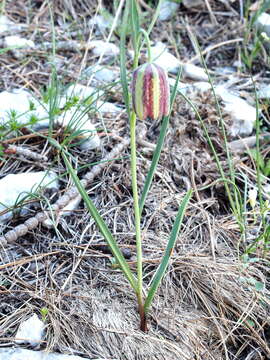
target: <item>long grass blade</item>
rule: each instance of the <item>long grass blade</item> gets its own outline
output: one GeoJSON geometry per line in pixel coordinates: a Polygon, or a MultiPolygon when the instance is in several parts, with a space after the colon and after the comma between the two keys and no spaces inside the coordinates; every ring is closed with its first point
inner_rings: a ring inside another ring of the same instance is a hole
{"type": "Polygon", "coordinates": [[[133,289],[137,292],[137,281],[132,273],[130,268],[124,257],[121,252],[112,234],[103,220],[94,204],[89,197],[86,191],[82,185],[72,166],[65,153],[62,150],[62,156],[66,166],[75,184],[87,207],[99,228],[101,232],[108,244],[113,254],[127,279],[131,285],[133,289]]]}
{"type": "Polygon", "coordinates": [[[126,64],[126,36],[128,24],[129,12],[129,4],[127,1],[126,6],[124,12],[122,30],[120,40],[120,75],[124,98],[126,110],[128,114],[129,118],[130,116],[129,96],[128,81],[127,83],[126,64]]]}
{"type": "Polygon", "coordinates": [[[131,0],[131,24],[132,30],[131,34],[133,45],[133,49],[136,49],[138,44],[137,43],[139,34],[140,26],[140,18],[139,13],[138,2],[135,0],[131,0]]]}
{"type": "Polygon", "coordinates": [[[159,286],[168,266],[169,261],[175,245],[182,223],[186,208],[190,199],[192,195],[192,190],[189,190],[182,201],[180,206],[176,217],[174,223],[170,236],[163,258],[151,282],[147,297],[145,301],[144,309],[146,314],[147,313],[152,302],[154,296],[159,286]]]}
{"type": "MultiPolygon", "coordinates": [[[[146,178],[142,193],[139,204],[140,208],[140,213],[142,213],[147,195],[150,189],[154,175],[160,156],[163,147],[164,141],[166,135],[170,117],[170,113],[169,115],[163,118],[162,124],[159,137],[158,140],[153,156],[149,171],[146,178]]],[[[178,83],[181,75],[182,69],[180,68],[178,72],[177,78],[174,85],[170,100],[170,108],[172,109],[173,104],[176,96],[178,83]]]]}

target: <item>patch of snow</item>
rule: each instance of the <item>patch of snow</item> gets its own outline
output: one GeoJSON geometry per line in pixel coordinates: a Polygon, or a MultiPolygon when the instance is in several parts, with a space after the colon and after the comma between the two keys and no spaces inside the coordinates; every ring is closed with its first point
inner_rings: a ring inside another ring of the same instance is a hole
{"type": "Polygon", "coordinates": [[[23,344],[28,343],[32,346],[35,347],[41,343],[44,333],[45,326],[43,322],[40,320],[36,314],[33,314],[30,318],[20,324],[16,334],[15,337],[15,342],[19,344],[23,344]]]}
{"type": "MultiPolygon", "coordinates": [[[[0,212],[12,208],[31,193],[37,193],[39,188],[54,189],[52,188],[59,189],[59,184],[56,173],[52,172],[40,171],[42,172],[32,172],[15,174],[11,174],[7,175],[0,180],[0,212]]],[[[12,218],[12,211],[9,211],[0,216],[0,223],[4,223],[12,218]]],[[[27,212],[27,208],[23,207],[23,211],[27,212]]]]}
{"type": "Polygon", "coordinates": [[[172,17],[178,9],[179,8],[179,4],[175,2],[169,1],[164,1],[161,6],[159,16],[159,20],[164,21],[171,19],[172,17]]]}

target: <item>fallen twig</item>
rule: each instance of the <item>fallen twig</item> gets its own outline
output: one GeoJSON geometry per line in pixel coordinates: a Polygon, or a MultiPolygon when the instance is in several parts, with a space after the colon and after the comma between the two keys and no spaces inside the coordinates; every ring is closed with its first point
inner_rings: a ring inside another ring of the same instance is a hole
{"type": "Polygon", "coordinates": [[[4,153],[4,154],[11,155],[16,154],[24,157],[27,158],[34,159],[32,160],[46,162],[48,161],[48,157],[46,155],[38,154],[38,153],[28,149],[24,147],[13,145],[8,145],[10,146],[5,146],[4,153]]]}

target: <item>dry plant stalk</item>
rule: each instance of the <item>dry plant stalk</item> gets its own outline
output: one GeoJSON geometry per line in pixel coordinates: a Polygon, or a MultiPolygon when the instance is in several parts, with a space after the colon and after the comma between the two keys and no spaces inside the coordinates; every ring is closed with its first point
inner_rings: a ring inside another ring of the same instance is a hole
{"type": "MultiPolygon", "coordinates": [[[[51,212],[52,211],[57,213],[62,209],[69,204],[70,201],[77,197],[79,193],[76,186],[73,186],[51,206],[50,210],[46,210],[38,213],[33,217],[27,219],[24,223],[17,226],[12,230],[8,231],[7,233],[0,237],[0,245],[4,246],[8,243],[12,243],[16,241],[19,237],[26,235],[30,230],[37,228],[38,224],[46,220],[51,212]]],[[[95,177],[99,175],[106,166],[108,161],[112,161],[116,157],[129,145],[130,141],[128,138],[124,138],[122,142],[118,144],[105,156],[100,164],[94,165],[92,169],[85,175],[81,181],[81,184],[85,187],[94,180],[95,177]]]]}
{"type": "Polygon", "coordinates": [[[4,153],[8,155],[11,155],[16,154],[23,157],[32,159],[36,161],[48,162],[48,158],[46,155],[42,155],[35,152],[24,147],[13,145],[7,145],[6,147],[5,145],[4,153]]]}

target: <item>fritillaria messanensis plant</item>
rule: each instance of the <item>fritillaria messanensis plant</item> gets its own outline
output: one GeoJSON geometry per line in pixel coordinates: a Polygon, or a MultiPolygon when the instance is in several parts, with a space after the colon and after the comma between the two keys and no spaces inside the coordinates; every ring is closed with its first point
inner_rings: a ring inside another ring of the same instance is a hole
{"type": "MultiPolygon", "coordinates": [[[[137,46],[135,50],[134,67],[131,83],[133,107],[130,112],[127,80],[125,75],[121,77],[124,94],[126,93],[125,100],[130,121],[131,167],[133,200],[134,206],[137,262],[137,274],[135,276],[120,249],[114,236],[101,216],[99,211],[88,195],[85,189],[82,185],[69,159],[70,155],[63,146],[54,141],[54,145],[60,150],[64,161],[69,172],[91,215],[95,221],[97,226],[107,242],[118,266],[121,270],[136,294],[140,319],[140,329],[145,332],[147,328],[146,316],[148,312],[155,294],[167,269],[189,200],[193,192],[189,191],[184,197],[180,205],[161,261],[148,287],[148,291],[143,291],[143,281],[141,223],[141,219],[146,197],[149,191],[162,148],[169,120],[170,107],[175,97],[177,89],[177,84],[180,77],[180,71],[170,100],[168,80],[166,72],[158,65],[151,61],[150,43],[147,32],[141,29],[138,31],[137,46]],[[137,116],[143,122],[147,117],[154,120],[161,119],[162,123],[159,137],[148,174],[139,200],[137,182],[136,145],[136,120],[137,116]],[[148,49],[148,62],[138,67],[138,61],[140,49],[142,45],[141,40],[141,35],[144,35],[148,49]]],[[[121,57],[121,70],[125,65],[124,57],[121,57]]]]}
{"type": "MultiPolygon", "coordinates": [[[[174,224],[174,229],[176,232],[172,241],[169,240],[168,245],[161,264],[158,269],[151,282],[148,294],[144,301],[142,288],[143,284],[142,259],[142,243],[140,226],[142,209],[144,202],[139,202],[136,171],[137,167],[136,160],[136,116],[142,121],[148,118],[153,120],[162,119],[168,117],[170,112],[170,91],[167,73],[163,68],[151,61],[151,54],[150,43],[148,35],[142,28],[139,33],[143,34],[146,40],[148,49],[148,62],[136,68],[136,59],[138,59],[138,53],[135,57],[135,68],[132,75],[131,91],[132,99],[132,110],[130,116],[131,157],[131,163],[132,185],[134,206],[136,238],[137,260],[137,274],[138,286],[136,291],[141,322],[140,330],[147,331],[146,315],[155,293],[159,285],[168,265],[169,258],[173,249],[180,226],[185,208],[192,193],[187,194],[180,207],[181,211],[178,224],[174,224]]],[[[152,159],[156,162],[152,168],[152,176],[158,161],[162,146],[155,151],[157,156],[152,159]]],[[[144,193],[148,192],[149,188],[144,193]]]]}

